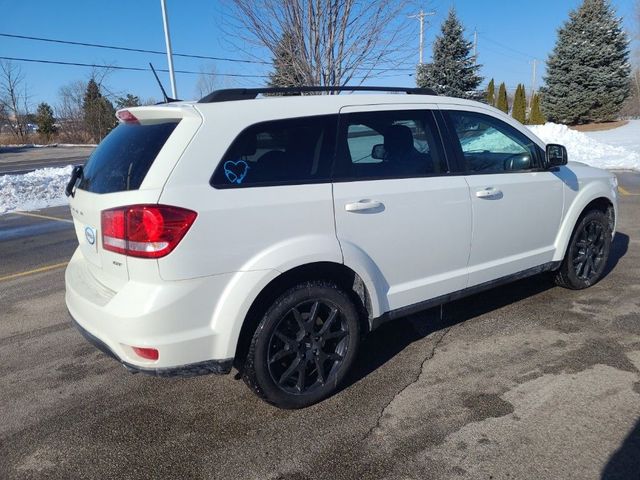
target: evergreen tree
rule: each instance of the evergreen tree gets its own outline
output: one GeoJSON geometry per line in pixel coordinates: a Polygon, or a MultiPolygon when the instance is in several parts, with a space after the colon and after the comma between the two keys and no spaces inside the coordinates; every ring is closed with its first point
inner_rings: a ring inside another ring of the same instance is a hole
{"type": "Polygon", "coordinates": [[[509,114],[509,107],[506,86],[504,82],[500,84],[499,89],[496,107],[497,108],[505,113],[509,114]]]}
{"type": "Polygon", "coordinates": [[[52,107],[46,103],[40,103],[38,106],[35,118],[35,122],[38,128],[38,132],[49,142],[53,134],[57,133],[57,128],[55,125],[55,121],[52,107]]]}
{"type": "Polygon", "coordinates": [[[285,32],[278,43],[273,59],[273,70],[269,75],[269,80],[268,85],[271,87],[293,87],[305,85],[304,75],[302,73],[299,66],[304,63],[297,61],[296,56],[300,54],[299,46],[291,33],[285,32]]]}
{"type": "Polygon", "coordinates": [[[98,142],[102,140],[116,124],[115,114],[115,110],[111,102],[101,94],[99,86],[92,77],[88,82],[83,101],[83,110],[85,126],[94,141],[98,142]]]}
{"type": "Polygon", "coordinates": [[[512,117],[518,121],[524,124],[526,120],[526,98],[525,89],[524,85],[518,84],[514,100],[512,113],[512,117]]]}
{"type": "Polygon", "coordinates": [[[478,73],[480,66],[475,64],[475,60],[472,54],[472,42],[465,39],[463,26],[456,15],[455,10],[451,7],[447,18],[442,25],[440,35],[436,37],[433,48],[433,62],[429,64],[420,64],[417,69],[416,82],[419,87],[433,89],[439,94],[455,97],[477,99],[482,98],[483,94],[476,91],[482,80],[478,73]]]}
{"type": "Polygon", "coordinates": [[[116,108],[119,109],[140,106],[141,104],[139,97],[128,92],[125,97],[118,97],[116,100],[116,108]]]}
{"type": "Polygon", "coordinates": [[[491,106],[495,106],[495,86],[494,79],[492,78],[488,85],[487,91],[486,94],[486,100],[487,104],[491,106]]]}
{"type": "Polygon", "coordinates": [[[546,120],[541,110],[540,105],[540,96],[538,93],[534,93],[531,102],[531,108],[528,119],[528,124],[536,125],[540,125],[544,124],[546,120]]]}
{"type": "Polygon", "coordinates": [[[621,19],[617,18],[609,0],[584,0],[581,6],[570,14],[569,20],[559,29],[556,45],[547,62],[546,88],[541,89],[542,110],[550,121],[574,124],[596,121],[607,121],[615,119],[630,92],[629,85],[630,68],[629,61],[629,42],[626,34],[622,28],[621,19]]]}

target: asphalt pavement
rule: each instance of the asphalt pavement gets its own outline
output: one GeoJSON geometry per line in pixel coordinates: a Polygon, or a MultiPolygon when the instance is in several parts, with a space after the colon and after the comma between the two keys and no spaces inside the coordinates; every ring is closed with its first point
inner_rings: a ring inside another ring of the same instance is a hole
{"type": "Polygon", "coordinates": [[[578,292],[557,288],[544,277],[534,277],[384,325],[365,340],[354,371],[342,391],[318,405],[299,411],[281,411],[260,401],[234,376],[165,379],[132,374],[90,345],[71,327],[64,304],[64,265],[77,245],[67,207],[0,215],[0,479],[72,478],[340,479],[640,479],[640,174],[624,173],[619,175],[621,188],[619,225],[605,279],[590,289],[578,292]]]}
{"type": "Polygon", "coordinates": [[[61,167],[69,165],[83,165],[95,147],[87,146],[52,146],[35,148],[33,147],[17,147],[0,147],[0,175],[11,174],[24,174],[42,168],[57,167],[61,167]]]}

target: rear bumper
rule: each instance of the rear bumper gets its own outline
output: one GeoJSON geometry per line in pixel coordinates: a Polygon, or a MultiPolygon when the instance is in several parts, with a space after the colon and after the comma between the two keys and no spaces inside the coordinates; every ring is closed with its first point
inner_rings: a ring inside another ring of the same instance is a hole
{"type": "Polygon", "coordinates": [[[77,251],[69,263],[65,274],[66,292],[65,298],[67,309],[75,324],[86,339],[129,369],[159,376],[189,376],[212,373],[229,373],[236,344],[228,334],[238,318],[227,315],[225,323],[212,324],[213,313],[231,277],[224,275],[179,282],[140,282],[128,281],[117,292],[109,290],[97,281],[91,272],[81,252],[77,251]],[[133,347],[152,348],[158,350],[160,357],[156,360],[145,359],[136,354],[133,347]]]}
{"type": "Polygon", "coordinates": [[[108,346],[108,345],[85,329],[69,314],[71,321],[75,327],[89,343],[93,344],[98,349],[119,362],[132,373],[136,373],[140,372],[154,376],[165,377],[190,377],[209,374],[227,374],[231,371],[233,359],[219,360],[211,360],[184,365],[177,367],[153,368],[143,367],[129,363],[119,358],[108,346]]]}

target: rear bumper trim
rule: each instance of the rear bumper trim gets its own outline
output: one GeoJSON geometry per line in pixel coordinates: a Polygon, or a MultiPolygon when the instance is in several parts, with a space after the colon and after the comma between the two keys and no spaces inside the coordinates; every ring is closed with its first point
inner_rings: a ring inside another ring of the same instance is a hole
{"type": "Polygon", "coordinates": [[[86,330],[69,314],[72,322],[75,327],[83,336],[86,340],[107,355],[121,363],[126,369],[133,373],[141,372],[149,375],[161,377],[191,377],[209,374],[226,374],[230,373],[234,359],[214,360],[208,360],[191,364],[183,365],[174,367],[158,368],[147,368],[131,364],[122,360],[101,340],[86,330]]]}

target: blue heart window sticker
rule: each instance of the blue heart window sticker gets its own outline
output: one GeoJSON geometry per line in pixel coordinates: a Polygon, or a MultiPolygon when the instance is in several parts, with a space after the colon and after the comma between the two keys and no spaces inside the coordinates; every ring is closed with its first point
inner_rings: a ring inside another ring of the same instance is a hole
{"type": "Polygon", "coordinates": [[[228,181],[235,184],[241,184],[245,178],[250,168],[246,161],[242,160],[236,161],[232,161],[230,160],[225,162],[223,166],[225,175],[228,181]]]}

